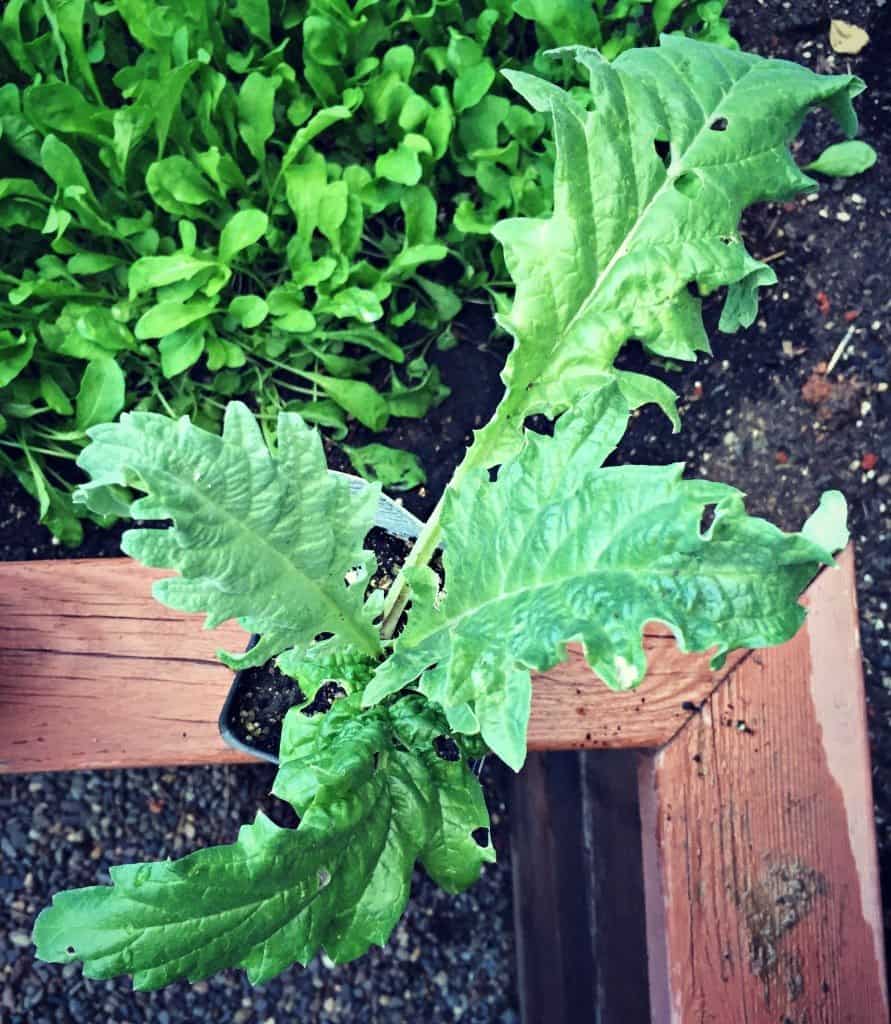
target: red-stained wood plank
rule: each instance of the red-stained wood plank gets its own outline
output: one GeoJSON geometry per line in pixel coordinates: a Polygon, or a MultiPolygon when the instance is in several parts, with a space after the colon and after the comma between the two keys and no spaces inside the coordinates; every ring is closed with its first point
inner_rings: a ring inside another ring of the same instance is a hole
{"type": "MultiPolygon", "coordinates": [[[[215,724],[232,675],[214,659],[217,648],[243,648],[246,635],[232,623],[210,632],[201,629],[201,616],[189,616],[164,608],[151,598],[151,582],[164,574],[122,558],[0,564],[0,772],[240,761],[246,758],[222,744],[215,724]]],[[[634,692],[616,693],[607,689],[587,667],[579,648],[570,648],[567,662],[535,678],[529,736],[530,750],[656,747],[676,733],[745,653],[733,654],[719,674],[710,671],[708,655],[682,655],[666,627],[653,624],[644,633],[649,669],[644,683],[634,692]]]]}
{"type": "Polygon", "coordinates": [[[186,616],[161,606],[151,598],[151,582],[163,574],[142,568],[127,558],[0,563],[0,771],[32,771],[245,761],[250,759],[222,743],[216,720],[231,681],[231,672],[214,659],[218,648],[242,649],[247,635],[232,623],[212,632],[201,629],[201,616],[186,616]]]}
{"type": "Polygon", "coordinates": [[[695,718],[663,749],[646,759],[639,775],[652,1019],[660,1024],[879,1024],[888,1018],[872,799],[852,555],[849,549],[840,559],[840,570],[823,572],[808,593],[809,619],[795,639],[777,649],[753,654],[736,667],[695,718]]]}
{"type": "Polygon", "coordinates": [[[567,660],[553,669],[535,676],[528,739],[529,750],[606,749],[652,748],[667,742],[685,723],[731,669],[749,654],[745,650],[731,653],[719,673],[711,671],[708,654],[685,654],[678,650],[674,636],[663,626],[652,622],[646,629],[642,642],[649,662],[647,675],[639,687],[631,691],[618,692],[608,689],[588,667],[579,646],[570,645],[567,660]]]}
{"type": "MultiPolygon", "coordinates": [[[[244,761],[246,757],[222,744],[216,722],[232,675],[214,659],[216,649],[243,649],[247,637],[232,623],[212,632],[201,629],[201,616],[178,614],[151,599],[151,582],[163,575],[124,558],[0,563],[0,772],[244,761]]],[[[665,627],[652,626],[643,638],[650,665],[648,677],[636,692],[617,694],[607,689],[587,667],[579,649],[571,649],[567,662],[536,679],[529,733],[529,749],[654,746],[673,735],[722,677],[709,671],[707,655],[682,655],[665,627]]]]}

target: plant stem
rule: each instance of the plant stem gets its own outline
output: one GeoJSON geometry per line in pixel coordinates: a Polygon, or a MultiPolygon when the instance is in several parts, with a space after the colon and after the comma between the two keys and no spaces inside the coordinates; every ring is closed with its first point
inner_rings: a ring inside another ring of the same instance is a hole
{"type": "Polygon", "coordinates": [[[475,440],[467,450],[464,458],[457,468],[401,568],[388,592],[385,602],[381,630],[382,639],[386,640],[392,637],[399,619],[409,600],[410,590],[405,574],[408,569],[429,564],[437,549],[441,538],[441,517],[448,488],[456,489],[469,470],[477,467],[480,462],[480,449],[475,440]]]}
{"type": "MultiPolygon", "coordinates": [[[[77,454],[57,449],[50,449],[33,445],[28,445],[27,448],[32,452],[70,460],[76,460],[77,454]]],[[[0,445],[18,449],[24,451],[26,447],[21,443],[8,440],[0,440],[0,445]]]]}

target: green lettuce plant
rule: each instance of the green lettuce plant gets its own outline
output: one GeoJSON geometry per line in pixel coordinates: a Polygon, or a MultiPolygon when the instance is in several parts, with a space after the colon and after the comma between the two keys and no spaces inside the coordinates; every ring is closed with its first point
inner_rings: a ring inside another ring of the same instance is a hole
{"type": "MultiPolygon", "coordinates": [[[[465,300],[503,303],[508,282],[489,230],[502,216],[546,214],[551,198],[552,155],[544,117],[513,101],[500,68],[539,68],[563,83],[571,73],[538,55],[542,45],[582,42],[614,55],[669,28],[732,45],[720,0],[376,0],[352,4],[344,0],[7,0],[0,15],[0,472],[13,473],[38,502],[42,521],[65,543],[78,543],[87,506],[71,502],[72,466],[90,428],[128,410],[186,414],[205,429],[219,430],[226,401],[237,396],[256,404],[259,423],[271,439],[279,411],[294,411],[342,441],[352,419],[377,432],[393,417],[420,417],[447,393],[427,352],[455,343],[449,327],[465,300]]],[[[379,446],[347,451],[359,473],[407,487],[424,475],[416,460],[379,446]]]]}
{"type": "Polygon", "coordinates": [[[368,584],[376,563],[362,542],[372,524],[377,490],[357,494],[326,470],[320,438],[295,412],[281,412],[272,444],[244,404],[229,404],[221,436],[190,422],[138,411],[93,428],[79,464],[90,476],[77,498],[99,509],[119,506],[135,518],[167,524],[126,533],[123,550],[147,564],[180,571],[156,585],[155,596],[175,609],[206,612],[209,627],[233,618],[263,638],[248,654],[224,656],[230,664],[251,664],[275,657],[311,699],[321,679],[335,680],[346,691],[327,714],[308,716],[297,706],[286,715],[274,792],[301,816],[297,829],[279,828],[261,814],[229,846],[200,850],[180,860],[111,868],[112,884],[61,893],[36,921],[37,955],[52,962],[82,961],[89,978],[130,973],[138,989],[207,976],[225,966],[242,966],[255,984],[322,951],[343,962],[386,940],[405,906],[416,861],[448,892],[470,885],[493,856],[483,795],[467,760],[490,749],[516,770],[523,764],[532,674],[559,663],[569,642],[581,642],[589,665],[612,689],[631,689],[643,678],[642,628],[653,618],[669,625],[683,651],[712,651],[714,666],[733,648],[773,645],[792,637],[802,621],[801,588],[847,539],[844,499],[829,491],[799,533],[788,534],[745,512],[741,493],[727,485],[683,478],[682,466],[606,465],[636,406],[655,401],[678,426],[672,392],[652,377],[615,368],[616,355],[631,338],[658,356],[689,360],[708,348],[693,284],[702,292],[727,287],[721,327],[729,331],[755,317],[758,289],[774,281],[773,271],[748,254],[738,228],[743,207],[760,199],[784,200],[815,186],[792,160],[788,146],[810,108],[827,107],[850,137],[857,128],[851,101],[864,87],[853,75],[822,77],[801,67],[669,36],[655,49],[631,49],[610,64],[589,48],[569,54],[590,77],[587,100],[533,75],[512,73],[511,84],[552,123],[556,148],[553,214],[505,221],[496,228],[517,292],[503,323],[516,340],[504,373],[505,396],[493,419],[477,436],[386,600],[368,584]],[[523,428],[533,412],[556,419],[552,437],[523,428]],[[441,737],[450,737],[458,759],[445,759],[441,737]],[[428,564],[441,547],[441,572],[428,564]],[[129,505],[128,489],[144,493],[129,505]]]}

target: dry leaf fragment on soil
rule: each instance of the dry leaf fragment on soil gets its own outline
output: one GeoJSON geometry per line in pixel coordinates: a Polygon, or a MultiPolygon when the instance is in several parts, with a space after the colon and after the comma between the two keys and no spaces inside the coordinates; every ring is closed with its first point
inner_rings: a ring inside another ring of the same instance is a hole
{"type": "Polygon", "coordinates": [[[849,55],[859,54],[870,41],[868,33],[860,27],[841,20],[833,19],[830,24],[829,39],[832,49],[837,53],[849,55]]]}

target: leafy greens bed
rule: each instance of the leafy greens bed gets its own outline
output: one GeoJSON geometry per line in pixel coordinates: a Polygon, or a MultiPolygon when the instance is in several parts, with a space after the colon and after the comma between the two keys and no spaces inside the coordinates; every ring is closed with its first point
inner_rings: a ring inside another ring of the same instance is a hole
{"type": "Polygon", "coordinates": [[[742,208],[757,199],[784,199],[814,187],[787,149],[810,107],[828,107],[850,137],[857,128],[851,101],[864,86],[853,76],[820,77],[806,68],[666,36],[658,49],[630,49],[611,64],[583,47],[571,54],[591,79],[586,102],[538,77],[512,72],[510,82],[552,124],[556,146],[553,215],[504,221],[496,228],[517,293],[504,324],[516,340],[504,374],[506,394],[492,421],[479,433],[386,600],[366,590],[375,559],[361,546],[372,522],[377,489],[354,495],[326,471],[320,437],[293,412],[282,412],[272,446],[245,405],[229,404],[221,437],[189,422],[139,411],[95,428],[80,463],[90,476],[78,499],[104,509],[129,487],[145,493],[128,508],[132,516],[174,525],[128,532],[124,550],[150,565],[178,568],[180,575],[157,585],[156,597],[175,608],[207,611],[209,626],[234,617],[264,640],[239,662],[278,657],[280,666],[308,686],[327,675],[347,691],[326,715],[287,714],[274,792],[302,817],[298,829],[281,829],[260,814],[233,845],[199,851],[179,861],[112,868],[113,884],[61,893],[36,921],[38,955],[56,963],[81,959],[90,978],[129,972],[141,989],[239,964],[256,983],[323,950],[339,961],[386,941],[405,905],[416,860],[449,892],[469,885],[492,856],[483,796],[466,760],[490,749],[516,769],[524,759],[532,670],[546,670],[563,658],[568,641],[582,641],[589,665],[614,689],[634,687],[644,675],[641,629],[651,619],[667,622],[684,650],[713,650],[714,665],[732,648],[780,643],[795,633],[805,615],[797,595],[846,539],[844,499],[829,491],[799,534],[789,534],[745,513],[741,494],[725,484],[683,479],[681,466],[605,466],[637,405],[656,401],[676,424],[672,393],[652,378],[615,369],[617,352],[633,338],[658,355],[689,359],[708,348],[692,283],[703,293],[726,285],[723,328],[752,322],[759,287],[774,281],[772,270],[748,254],[737,230],[742,208]],[[523,419],[534,412],[557,418],[553,437],[524,430],[523,419]],[[441,736],[450,736],[461,757],[452,762],[439,757],[441,736]],[[427,565],[441,544],[444,579],[427,565]]]}
{"type": "MultiPolygon", "coordinates": [[[[555,3],[536,0],[272,0],[184,0],[168,5],[146,0],[8,0],[0,17],[0,380],[0,469],[12,472],[39,502],[41,518],[63,542],[78,543],[85,507],[71,503],[71,464],[92,425],[113,420],[122,409],[187,414],[205,428],[218,430],[227,398],[249,397],[269,438],[279,411],[294,411],[342,439],[350,416],[376,432],[392,417],[420,417],[447,392],[426,356],[431,344],[453,344],[449,326],[470,293],[504,304],[505,272],[488,233],[500,216],[546,214],[550,204],[553,157],[543,116],[514,101],[498,68],[538,67],[562,81],[572,73],[537,55],[539,44],[586,43],[612,55],[669,27],[731,44],[720,0],[603,0],[555,3]],[[379,362],[390,368],[368,379],[379,362]]],[[[369,446],[347,452],[360,473],[408,487],[424,477],[412,455],[369,446]]]]}

